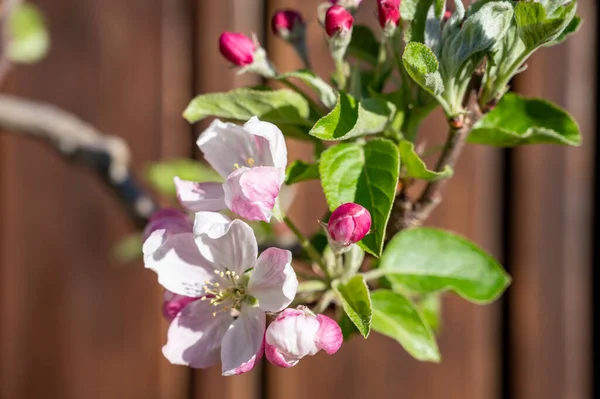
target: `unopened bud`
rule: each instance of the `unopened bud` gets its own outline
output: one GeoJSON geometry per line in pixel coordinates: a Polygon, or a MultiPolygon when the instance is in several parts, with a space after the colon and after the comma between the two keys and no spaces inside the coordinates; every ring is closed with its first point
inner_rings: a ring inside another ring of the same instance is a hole
{"type": "Polygon", "coordinates": [[[447,9],[444,14],[443,17],[443,21],[448,21],[452,15],[452,11],[451,11],[447,9]]]}
{"type": "Polygon", "coordinates": [[[163,315],[168,321],[172,321],[182,309],[190,303],[194,301],[201,299],[199,298],[189,297],[181,295],[175,294],[165,289],[164,295],[164,299],[162,311],[163,311],[163,315]]]}
{"type": "Polygon", "coordinates": [[[345,36],[350,34],[351,32],[354,20],[350,12],[343,7],[338,5],[334,5],[329,8],[326,13],[325,20],[325,29],[327,34],[330,38],[334,38],[334,36],[345,36]]]}
{"type": "Polygon", "coordinates": [[[337,5],[342,6],[349,10],[353,12],[359,7],[362,1],[363,0],[331,0],[332,5],[337,5]]]}
{"type": "Polygon", "coordinates": [[[389,37],[394,33],[399,24],[400,20],[400,0],[378,0],[378,13],[379,21],[380,25],[383,30],[384,34],[389,37]]]}
{"type": "Polygon", "coordinates": [[[225,32],[221,34],[219,41],[219,49],[222,55],[230,62],[238,66],[244,66],[252,64],[254,61],[254,55],[256,48],[254,41],[250,38],[240,33],[225,32]]]}
{"type": "Polygon", "coordinates": [[[360,205],[353,203],[346,203],[341,205],[333,211],[326,228],[331,246],[334,252],[340,252],[361,240],[369,231],[371,227],[371,216],[368,210],[360,205]]]}
{"type": "Polygon", "coordinates": [[[193,223],[185,213],[179,210],[170,208],[165,208],[157,210],[150,218],[149,221],[144,230],[143,237],[144,242],[155,230],[166,230],[170,233],[175,233],[192,232],[193,228],[193,223]]]}
{"type": "Polygon", "coordinates": [[[306,27],[301,14],[294,10],[281,10],[276,12],[273,16],[271,23],[272,32],[276,35],[284,39],[284,40],[292,42],[300,40],[304,40],[306,27]]]}

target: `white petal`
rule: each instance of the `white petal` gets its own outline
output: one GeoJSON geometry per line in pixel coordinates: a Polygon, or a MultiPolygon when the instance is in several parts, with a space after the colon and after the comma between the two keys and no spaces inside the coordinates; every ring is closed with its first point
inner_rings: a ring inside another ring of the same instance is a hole
{"type": "Polygon", "coordinates": [[[248,293],[253,296],[258,300],[260,308],[269,312],[278,312],[285,308],[293,301],[298,287],[298,283],[296,275],[291,265],[292,255],[290,251],[277,248],[269,248],[262,253],[256,262],[249,281],[248,288],[248,293]]]}
{"type": "Polygon", "coordinates": [[[229,313],[222,312],[212,316],[215,308],[206,301],[197,300],[188,305],[178,314],[169,326],[167,341],[162,350],[165,357],[173,364],[185,365],[197,368],[205,368],[218,364],[222,339],[233,320],[229,313]]]}
{"type": "MultiPolygon", "coordinates": [[[[244,129],[253,135],[265,138],[267,140],[269,147],[270,163],[266,158],[266,154],[262,156],[264,160],[261,166],[274,166],[280,168],[286,168],[287,164],[287,150],[284,137],[280,129],[272,123],[260,121],[256,116],[244,124],[244,129]]],[[[266,152],[263,149],[262,151],[263,155],[266,152]]]]}
{"type": "Polygon", "coordinates": [[[238,167],[249,166],[273,166],[272,159],[269,147],[269,142],[267,139],[250,133],[241,126],[230,123],[226,123],[216,120],[198,137],[197,144],[203,153],[206,160],[221,176],[225,178],[238,167]]]}
{"type": "Polygon", "coordinates": [[[221,351],[222,373],[225,376],[236,375],[250,371],[262,356],[264,349],[264,343],[265,325],[266,319],[265,314],[260,308],[243,305],[240,316],[231,325],[223,338],[221,351]]]}
{"type": "Polygon", "coordinates": [[[215,269],[224,270],[231,270],[241,274],[251,267],[252,267],[256,260],[258,252],[258,248],[255,236],[251,227],[241,220],[237,219],[232,221],[224,215],[212,212],[198,212],[195,219],[194,228],[195,240],[200,253],[210,262],[215,269]]]}
{"type": "Polygon", "coordinates": [[[177,197],[182,206],[194,212],[205,211],[219,211],[227,208],[224,199],[223,183],[209,182],[201,183],[179,179],[179,177],[175,177],[174,181],[177,193],[177,197]]]}
{"type": "Polygon", "coordinates": [[[173,234],[164,229],[154,230],[143,244],[143,250],[145,267],[157,272],[159,283],[168,290],[176,294],[192,297],[197,297],[203,294],[202,286],[205,280],[214,278],[214,273],[208,261],[203,258],[198,250],[193,233],[187,233],[173,234]]]}

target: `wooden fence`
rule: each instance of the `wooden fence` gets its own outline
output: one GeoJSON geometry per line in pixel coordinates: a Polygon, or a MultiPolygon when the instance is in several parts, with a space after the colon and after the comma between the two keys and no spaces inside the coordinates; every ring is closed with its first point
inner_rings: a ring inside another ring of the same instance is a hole
{"type": "MultiPolygon", "coordinates": [[[[266,364],[241,377],[222,378],[218,369],[194,370],[168,365],[160,353],[168,325],[160,315],[161,293],[154,275],[139,264],[118,267],[110,260],[111,247],[133,230],[120,206],[90,171],[67,163],[43,144],[4,134],[0,135],[0,352],[0,397],[4,399],[191,398],[272,399],[329,398],[582,399],[591,397],[591,319],[592,207],[596,97],[596,1],[579,0],[579,12],[586,21],[578,35],[563,45],[539,52],[529,63],[529,69],[514,82],[515,91],[548,98],[569,110],[580,123],[585,142],[582,148],[535,146],[508,151],[470,145],[464,153],[442,204],[428,223],[451,229],[471,238],[500,258],[515,280],[501,302],[481,308],[449,295],[444,298],[443,330],[440,339],[443,361],[440,365],[416,362],[390,339],[374,334],[365,342],[356,336],[333,358],[323,354],[304,360],[294,369],[282,370],[266,364]]],[[[40,64],[16,68],[2,90],[29,98],[47,101],[73,112],[102,130],[125,138],[130,145],[138,172],[151,160],[195,154],[193,143],[200,127],[191,127],[179,116],[192,95],[260,82],[249,76],[237,77],[218,53],[217,38],[222,31],[256,32],[280,71],[301,67],[293,51],[265,28],[275,8],[299,8],[310,22],[308,36],[317,73],[329,74],[333,67],[315,14],[319,0],[138,0],[116,1],[72,0],[35,0],[45,14],[51,30],[52,51],[40,64]]],[[[302,230],[313,231],[325,205],[318,184],[305,183],[292,210],[303,218],[302,230]]],[[[445,120],[439,113],[421,132],[433,144],[445,135],[445,120]]],[[[357,18],[362,23],[376,25],[374,0],[365,0],[357,18]]],[[[290,157],[310,157],[310,148],[290,140],[290,157]]]]}

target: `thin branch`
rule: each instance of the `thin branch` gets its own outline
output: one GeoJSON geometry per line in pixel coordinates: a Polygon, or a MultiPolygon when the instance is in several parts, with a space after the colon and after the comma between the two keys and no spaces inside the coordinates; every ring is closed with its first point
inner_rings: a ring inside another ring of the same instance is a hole
{"type": "Polygon", "coordinates": [[[94,171],[119,199],[124,206],[128,214],[137,227],[143,228],[149,217],[159,206],[153,199],[138,183],[130,171],[130,152],[124,140],[115,136],[104,135],[93,126],[83,121],[74,115],[49,104],[31,101],[8,95],[0,95],[0,128],[10,130],[25,136],[40,139],[51,145],[57,152],[66,157],[84,164],[94,171]]]}
{"type": "MultiPolygon", "coordinates": [[[[464,103],[467,112],[463,118],[449,121],[450,130],[441,155],[437,162],[435,170],[441,173],[447,166],[454,168],[465,144],[468,136],[473,126],[483,115],[478,103],[485,64],[482,64],[472,77],[464,103]]],[[[397,195],[392,212],[390,228],[388,230],[388,239],[400,230],[419,225],[428,218],[431,213],[441,201],[441,194],[449,178],[429,182],[420,198],[415,203],[409,199],[404,189],[397,195]]]]}

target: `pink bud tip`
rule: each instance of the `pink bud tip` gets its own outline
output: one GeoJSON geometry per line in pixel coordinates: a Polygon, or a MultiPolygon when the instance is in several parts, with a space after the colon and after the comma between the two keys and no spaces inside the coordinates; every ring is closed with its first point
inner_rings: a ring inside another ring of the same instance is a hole
{"type": "Polygon", "coordinates": [[[281,10],[276,12],[273,16],[271,23],[272,32],[276,35],[282,37],[287,38],[294,30],[299,28],[302,29],[304,28],[304,21],[301,14],[294,10],[281,10]]]}
{"type": "Polygon", "coordinates": [[[256,47],[254,41],[241,33],[224,32],[220,37],[219,42],[219,49],[222,55],[230,62],[238,66],[245,66],[253,63],[256,47]]]}
{"type": "Polygon", "coordinates": [[[443,20],[446,21],[452,16],[452,11],[448,10],[446,10],[443,17],[443,20]]]}
{"type": "Polygon", "coordinates": [[[381,28],[386,28],[389,24],[393,24],[393,26],[398,26],[400,19],[400,13],[399,9],[400,5],[400,0],[378,0],[378,11],[379,21],[381,28]]]}
{"type": "Polygon", "coordinates": [[[334,5],[329,8],[326,13],[325,22],[325,29],[329,37],[333,37],[333,36],[342,32],[348,31],[352,28],[354,20],[350,12],[343,7],[338,5],[334,5]]]}
{"type": "Polygon", "coordinates": [[[348,245],[353,244],[359,241],[369,232],[371,225],[371,216],[368,210],[360,205],[353,203],[346,203],[341,205],[333,211],[328,223],[327,228],[330,237],[337,243],[344,245],[348,245]]]}

